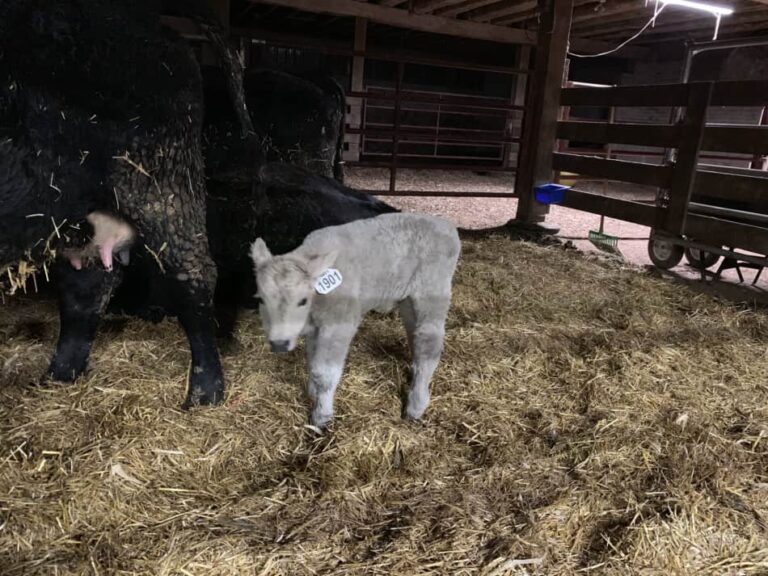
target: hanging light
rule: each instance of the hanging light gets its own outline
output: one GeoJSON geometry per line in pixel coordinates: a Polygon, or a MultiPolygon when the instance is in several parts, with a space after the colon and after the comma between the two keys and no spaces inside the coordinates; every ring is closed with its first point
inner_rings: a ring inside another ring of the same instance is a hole
{"type": "MultiPolygon", "coordinates": [[[[717,39],[720,25],[721,17],[733,14],[733,9],[728,7],[690,0],[655,0],[654,20],[659,15],[662,10],[668,6],[677,6],[707,12],[713,15],[716,20],[713,40],[717,39]]],[[[648,0],[645,1],[647,6],[648,0]]]]}

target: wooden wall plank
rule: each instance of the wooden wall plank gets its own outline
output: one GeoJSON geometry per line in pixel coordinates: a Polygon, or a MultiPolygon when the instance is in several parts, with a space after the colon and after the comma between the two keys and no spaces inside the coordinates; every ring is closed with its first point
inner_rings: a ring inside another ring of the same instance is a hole
{"type": "Polygon", "coordinates": [[[617,160],[563,153],[554,153],[553,158],[554,169],[557,170],[620,181],[665,188],[669,186],[672,173],[671,167],[653,164],[617,160]]]}
{"type": "Polygon", "coordinates": [[[697,202],[715,205],[721,205],[768,214],[768,179],[765,172],[757,171],[755,175],[743,175],[698,169],[692,199],[697,202]]]}
{"type": "Polygon", "coordinates": [[[352,0],[251,0],[267,4],[291,8],[307,12],[366,18],[370,21],[401,28],[468,38],[515,44],[536,44],[536,32],[498,26],[425,14],[410,13],[406,10],[352,0]]]}
{"type": "Polygon", "coordinates": [[[685,84],[669,84],[667,85],[631,86],[608,88],[572,88],[564,89],[562,93],[561,104],[565,106],[678,106],[685,105],[687,97],[687,88],[685,84]]]}
{"type": "Polygon", "coordinates": [[[705,128],[702,146],[702,150],[714,152],[726,152],[756,155],[768,154],[768,127],[760,126],[716,126],[710,125],[705,128]]]}
{"type": "Polygon", "coordinates": [[[734,222],[713,217],[694,214],[689,214],[685,232],[688,237],[717,246],[727,246],[731,248],[738,248],[762,254],[768,254],[768,228],[741,223],[734,222]]]}
{"type": "Polygon", "coordinates": [[[632,145],[664,147],[677,147],[681,130],[676,126],[616,123],[612,124],[593,122],[563,121],[558,123],[557,137],[563,139],[599,143],[612,143],[632,145]]]}
{"type": "Polygon", "coordinates": [[[657,211],[663,210],[652,205],[609,197],[577,190],[568,190],[561,205],[566,207],[614,218],[647,226],[652,226],[657,218],[657,211]]]}

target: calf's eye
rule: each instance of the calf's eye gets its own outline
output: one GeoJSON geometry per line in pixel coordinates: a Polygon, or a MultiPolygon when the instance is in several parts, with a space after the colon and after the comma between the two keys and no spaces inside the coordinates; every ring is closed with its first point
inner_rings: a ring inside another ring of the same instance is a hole
{"type": "Polygon", "coordinates": [[[298,303],[298,307],[301,307],[306,305],[307,304],[307,300],[308,299],[304,298],[298,303]]]}

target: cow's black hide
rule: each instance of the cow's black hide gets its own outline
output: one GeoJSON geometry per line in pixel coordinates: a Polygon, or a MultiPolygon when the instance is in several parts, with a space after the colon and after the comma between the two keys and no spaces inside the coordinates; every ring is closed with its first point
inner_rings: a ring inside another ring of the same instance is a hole
{"type": "MultiPolygon", "coordinates": [[[[246,101],[254,128],[261,142],[263,159],[269,162],[285,162],[306,168],[311,172],[343,180],[341,157],[344,136],[345,96],[342,88],[334,79],[326,76],[300,77],[276,70],[257,69],[246,72],[243,81],[246,101]]],[[[251,180],[253,174],[251,170],[252,155],[239,135],[239,128],[220,68],[204,68],[205,104],[204,137],[204,150],[207,178],[230,183],[239,183],[251,180]]]]}
{"type": "MultiPolygon", "coordinates": [[[[204,173],[201,146],[203,106],[201,74],[190,48],[175,34],[161,27],[157,3],[147,0],[1,0],[0,5],[0,268],[21,258],[42,259],[47,248],[61,248],[69,241],[82,236],[77,226],[91,210],[111,211],[133,224],[148,247],[153,247],[163,268],[159,277],[189,338],[195,370],[191,371],[188,404],[217,402],[223,397],[223,379],[213,336],[212,297],[217,276],[206,238],[204,173]]],[[[68,291],[60,298],[62,323],[59,344],[49,371],[51,378],[71,381],[85,367],[95,327],[117,278],[94,268],[78,271],[63,266],[60,285],[68,291]]],[[[200,8],[201,2],[187,2],[189,10],[200,8]]]]}
{"type": "MultiPolygon", "coordinates": [[[[219,274],[216,296],[216,308],[221,336],[230,336],[239,306],[251,304],[256,289],[251,261],[248,256],[250,244],[258,237],[263,237],[274,254],[282,254],[297,248],[311,231],[328,226],[337,225],[398,210],[373,197],[346,187],[331,178],[314,174],[300,167],[274,162],[260,169],[258,194],[254,195],[249,184],[209,185],[208,216],[208,230],[210,246],[219,274]],[[266,204],[259,198],[266,198],[266,204]]],[[[150,257],[139,248],[125,272],[125,279],[112,302],[112,311],[132,314],[156,321],[170,313],[164,305],[168,299],[162,287],[152,280],[153,264],[150,257]]]]}

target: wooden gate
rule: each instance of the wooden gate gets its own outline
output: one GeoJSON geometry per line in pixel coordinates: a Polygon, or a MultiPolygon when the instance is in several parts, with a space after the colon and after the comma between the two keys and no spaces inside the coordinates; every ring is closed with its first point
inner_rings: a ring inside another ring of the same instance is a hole
{"type": "MultiPolygon", "coordinates": [[[[636,202],[579,190],[577,184],[567,192],[561,205],[652,227],[655,235],[679,245],[701,248],[729,256],[735,248],[768,256],[768,172],[756,170],[703,165],[698,161],[702,151],[745,154],[759,156],[768,154],[768,127],[706,124],[707,108],[717,106],[764,106],[768,104],[768,82],[716,82],[606,88],[567,88],[562,90],[561,105],[572,107],[681,107],[684,111],[678,124],[638,124],[607,122],[562,121],[558,123],[557,137],[563,140],[604,144],[636,145],[672,149],[671,161],[660,165],[557,152],[553,155],[553,168],[558,171],[635,184],[657,187],[658,192],[655,203],[636,202]]],[[[745,260],[767,261],[764,257],[744,256],[745,260]]]]}

